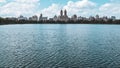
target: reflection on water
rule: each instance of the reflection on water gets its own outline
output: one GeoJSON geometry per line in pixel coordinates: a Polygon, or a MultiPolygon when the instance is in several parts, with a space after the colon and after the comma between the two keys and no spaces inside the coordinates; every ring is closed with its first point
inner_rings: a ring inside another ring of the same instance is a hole
{"type": "Polygon", "coordinates": [[[120,66],[120,26],[118,25],[72,25],[49,25],[45,24],[47,25],[10,25],[0,26],[0,67],[9,67],[14,68],[12,67],[18,68],[16,67],[23,68],[21,67],[32,68],[36,68],[40,67],[43,68],[56,68],[54,67],[60,68],[58,67],[67,68],[113,68],[119,68],[120,66]]]}

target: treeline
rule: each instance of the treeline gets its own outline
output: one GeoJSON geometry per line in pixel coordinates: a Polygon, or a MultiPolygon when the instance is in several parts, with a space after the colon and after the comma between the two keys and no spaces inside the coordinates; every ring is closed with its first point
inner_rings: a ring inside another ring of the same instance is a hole
{"type": "Polygon", "coordinates": [[[75,20],[63,21],[55,21],[51,20],[41,21],[36,21],[22,20],[17,21],[19,20],[13,20],[2,18],[0,18],[0,25],[13,24],[120,24],[120,20],[114,20],[114,21],[111,19],[106,20],[108,21],[100,20],[90,20],[92,21],[86,20],[81,20],[73,21],[75,20]]]}

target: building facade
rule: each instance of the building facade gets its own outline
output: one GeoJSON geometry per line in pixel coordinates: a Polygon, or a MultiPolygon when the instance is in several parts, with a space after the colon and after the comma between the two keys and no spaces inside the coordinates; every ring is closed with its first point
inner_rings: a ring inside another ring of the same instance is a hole
{"type": "Polygon", "coordinates": [[[29,17],[29,20],[34,21],[38,21],[38,17],[39,16],[35,15],[31,17],[29,17]]]}
{"type": "Polygon", "coordinates": [[[47,21],[48,17],[43,17],[42,13],[41,15],[40,13],[39,21],[47,21]]]}
{"type": "Polygon", "coordinates": [[[60,21],[68,21],[69,19],[67,15],[67,11],[65,9],[63,13],[63,10],[60,11],[60,16],[58,16],[57,20],[60,21]]]}
{"type": "Polygon", "coordinates": [[[18,20],[27,20],[27,17],[25,17],[21,15],[18,17],[18,20]]]}

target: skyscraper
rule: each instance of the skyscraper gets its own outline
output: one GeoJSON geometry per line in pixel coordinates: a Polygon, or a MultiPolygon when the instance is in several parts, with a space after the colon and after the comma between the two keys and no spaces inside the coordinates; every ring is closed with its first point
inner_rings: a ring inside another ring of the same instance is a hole
{"type": "Polygon", "coordinates": [[[39,21],[46,21],[47,19],[47,17],[43,17],[42,13],[41,15],[40,13],[39,21]]]}
{"type": "Polygon", "coordinates": [[[42,14],[40,14],[39,21],[43,20],[42,19],[42,14]]]}
{"type": "Polygon", "coordinates": [[[64,10],[64,16],[67,16],[67,12],[68,11],[64,10]]]}
{"type": "Polygon", "coordinates": [[[63,10],[60,11],[60,16],[63,16],[63,10]]]}
{"type": "Polygon", "coordinates": [[[59,15],[57,20],[62,21],[68,21],[67,10],[64,10],[64,14],[63,15],[63,10],[60,11],[60,17],[59,15]]]}

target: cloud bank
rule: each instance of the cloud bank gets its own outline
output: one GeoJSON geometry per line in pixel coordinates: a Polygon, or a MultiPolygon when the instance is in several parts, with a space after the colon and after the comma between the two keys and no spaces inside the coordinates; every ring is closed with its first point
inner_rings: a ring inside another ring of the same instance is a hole
{"type": "Polygon", "coordinates": [[[31,15],[35,13],[39,5],[39,0],[16,0],[12,1],[0,7],[0,15],[7,16],[17,16],[22,14],[23,15],[31,15]]]}
{"type": "MultiPolygon", "coordinates": [[[[83,16],[87,17],[98,14],[101,16],[117,16],[115,17],[120,18],[120,3],[119,5],[120,1],[120,0],[110,0],[110,1],[105,3],[101,5],[97,5],[100,4],[89,0],[82,0],[74,1],[70,0],[72,1],[68,0],[68,1],[65,5],[61,5],[57,3],[53,3],[49,6],[43,9],[41,9],[38,7],[43,5],[40,5],[40,0],[14,0],[12,1],[11,1],[1,6],[0,7],[0,16],[18,16],[22,14],[22,15],[29,16],[36,14],[39,15],[41,12],[44,16],[53,17],[55,15],[59,15],[59,11],[62,9],[66,9],[68,11],[68,15],[71,16],[74,14],[77,14],[79,16],[83,16]]],[[[7,2],[4,0],[0,0],[0,3],[7,2]]]]}

